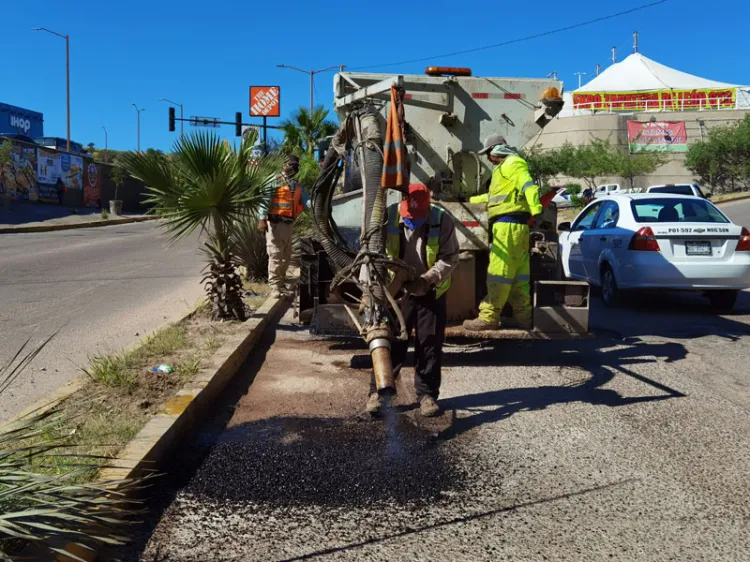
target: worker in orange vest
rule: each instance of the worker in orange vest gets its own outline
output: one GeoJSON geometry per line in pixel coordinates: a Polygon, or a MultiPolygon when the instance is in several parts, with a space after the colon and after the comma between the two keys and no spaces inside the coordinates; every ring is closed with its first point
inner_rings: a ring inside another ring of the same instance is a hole
{"type": "Polygon", "coordinates": [[[304,209],[310,207],[309,199],[300,183],[294,179],[299,170],[299,160],[297,156],[292,154],[287,156],[283,173],[276,177],[275,188],[270,198],[262,208],[258,229],[266,234],[266,247],[269,259],[268,268],[269,284],[272,290],[271,295],[278,298],[287,294],[286,275],[292,256],[293,230],[294,221],[304,209]]]}

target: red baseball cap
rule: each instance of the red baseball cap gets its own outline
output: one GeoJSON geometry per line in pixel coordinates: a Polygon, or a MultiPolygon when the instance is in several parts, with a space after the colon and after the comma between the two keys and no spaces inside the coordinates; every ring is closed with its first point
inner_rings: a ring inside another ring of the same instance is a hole
{"type": "Polygon", "coordinates": [[[410,184],[408,195],[402,199],[399,210],[401,217],[418,220],[425,219],[428,215],[430,203],[430,191],[424,184],[410,184]]]}

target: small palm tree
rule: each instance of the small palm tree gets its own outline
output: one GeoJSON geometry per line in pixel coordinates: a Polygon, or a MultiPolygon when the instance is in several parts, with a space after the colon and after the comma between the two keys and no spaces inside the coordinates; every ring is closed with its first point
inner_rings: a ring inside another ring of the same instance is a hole
{"type": "Polygon", "coordinates": [[[237,225],[243,223],[249,215],[255,215],[270,193],[275,176],[282,170],[283,162],[280,155],[271,155],[253,160],[252,149],[256,139],[254,134],[244,138],[238,147],[233,147],[212,133],[194,133],[176,141],[171,158],[157,153],[129,153],[122,158],[124,169],[147,185],[147,203],[153,205],[153,211],[164,219],[164,224],[174,241],[183,238],[198,230],[206,236],[202,249],[209,259],[203,280],[212,308],[214,318],[224,320],[245,320],[246,312],[242,297],[242,283],[237,271],[235,240],[237,225]]]}
{"type": "Polygon", "coordinates": [[[312,113],[307,109],[301,106],[291,119],[281,124],[286,136],[281,148],[287,152],[296,152],[305,151],[310,155],[312,155],[319,141],[335,133],[339,128],[333,121],[327,120],[329,113],[323,106],[317,106],[312,113]]]}

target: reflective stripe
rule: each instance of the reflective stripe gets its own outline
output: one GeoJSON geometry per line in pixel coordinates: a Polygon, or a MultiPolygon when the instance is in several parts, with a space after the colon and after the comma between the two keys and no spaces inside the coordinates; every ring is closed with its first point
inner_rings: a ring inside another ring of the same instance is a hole
{"type": "Polygon", "coordinates": [[[529,281],[530,279],[530,275],[526,274],[522,274],[524,275],[518,275],[515,277],[515,281],[529,281]]]}
{"type": "Polygon", "coordinates": [[[500,194],[502,195],[497,195],[489,198],[488,201],[490,203],[500,203],[504,201],[507,197],[507,194],[500,194]]]}
{"type": "Polygon", "coordinates": [[[503,276],[495,275],[488,273],[487,278],[488,283],[493,283],[500,284],[509,285],[513,283],[513,279],[510,279],[503,276]]]}
{"type": "Polygon", "coordinates": [[[523,194],[527,188],[537,185],[536,184],[534,181],[528,181],[530,182],[526,182],[521,189],[521,194],[523,194]]]}
{"type": "Polygon", "coordinates": [[[403,141],[399,139],[400,140],[390,141],[386,141],[383,146],[383,151],[390,150],[395,148],[395,149],[399,150],[403,148],[403,141]]]}

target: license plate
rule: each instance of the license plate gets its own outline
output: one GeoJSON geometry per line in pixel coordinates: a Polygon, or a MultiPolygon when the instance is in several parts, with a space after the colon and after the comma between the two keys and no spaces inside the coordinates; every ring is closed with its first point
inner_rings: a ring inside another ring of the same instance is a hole
{"type": "Polygon", "coordinates": [[[712,248],[710,242],[699,242],[686,242],[686,255],[691,256],[708,256],[712,255],[712,248]]]}

